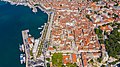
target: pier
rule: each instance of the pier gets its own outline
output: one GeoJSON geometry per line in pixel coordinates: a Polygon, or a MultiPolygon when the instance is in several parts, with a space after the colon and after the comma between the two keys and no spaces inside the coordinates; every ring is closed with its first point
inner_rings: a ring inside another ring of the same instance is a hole
{"type": "Polygon", "coordinates": [[[26,67],[28,67],[28,56],[29,58],[28,52],[29,54],[28,49],[28,43],[27,38],[28,40],[28,34],[29,30],[26,30],[22,31],[22,33],[23,43],[25,47],[26,60],[26,67]]]}

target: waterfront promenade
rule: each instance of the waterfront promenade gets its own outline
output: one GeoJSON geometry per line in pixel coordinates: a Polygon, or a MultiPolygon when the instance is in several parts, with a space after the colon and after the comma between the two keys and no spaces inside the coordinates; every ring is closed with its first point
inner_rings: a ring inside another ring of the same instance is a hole
{"type": "Polygon", "coordinates": [[[45,40],[49,41],[50,37],[50,35],[52,28],[51,29],[52,26],[54,14],[54,12],[51,12],[49,15],[48,27],[45,40]]]}

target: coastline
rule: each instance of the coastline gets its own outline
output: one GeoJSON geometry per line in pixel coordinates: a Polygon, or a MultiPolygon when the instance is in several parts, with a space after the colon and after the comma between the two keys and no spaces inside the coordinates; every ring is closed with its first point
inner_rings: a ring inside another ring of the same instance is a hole
{"type": "MultiPolygon", "coordinates": [[[[57,12],[56,14],[57,11],[54,12],[54,9],[51,10],[43,5],[42,3],[35,3],[32,1],[30,1],[25,3],[27,7],[32,8],[32,12],[35,13],[37,12],[37,9],[39,9],[44,12],[48,15],[47,23],[43,26],[40,26],[42,27],[38,29],[42,29],[42,32],[40,32],[41,36],[37,39],[35,39],[40,41],[38,42],[37,47],[34,41],[33,44],[37,48],[32,48],[36,50],[35,51],[28,48],[28,49],[27,48],[27,46],[30,46],[30,43],[27,42],[30,40],[26,40],[30,37],[28,37],[24,39],[23,38],[23,42],[26,41],[26,43],[24,43],[25,48],[26,52],[25,51],[26,55],[26,67],[30,67],[38,64],[36,63],[37,64],[31,63],[31,61],[36,62],[41,59],[41,56],[43,56],[42,58],[45,58],[41,61],[43,62],[43,67],[46,67],[47,61],[45,54],[46,52],[47,54],[47,47],[50,47],[46,45],[48,45],[49,42],[52,48],[53,47],[54,47],[51,43],[52,43],[50,39],[51,30],[52,30],[52,33],[54,28],[55,30],[57,25],[54,26],[53,21],[54,15],[56,19],[57,12]],[[30,50],[32,51],[33,55],[29,54],[31,52],[26,50],[30,50]],[[56,13],[55,15],[53,14],[56,13]],[[52,25],[53,23],[53,27],[52,25]],[[32,55],[32,59],[31,57],[32,55]]],[[[95,46],[90,44],[88,44],[86,48],[86,46],[83,46],[82,50],[81,48],[77,50],[77,48],[75,50],[75,46],[76,47],[74,43],[78,42],[74,40],[75,41],[68,47],[70,47],[68,52],[66,49],[65,51],[62,49],[63,52],[60,52],[61,53],[65,53],[62,55],[64,56],[64,54],[68,53],[70,53],[71,56],[73,53],[75,53],[75,56],[79,54],[81,54],[81,57],[88,54],[86,54],[87,52],[93,54],[93,55],[97,53],[97,55],[93,57],[98,57],[99,60],[100,56],[102,55],[103,58],[107,58],[106,60],[100,60],[104,62],[105,62],[106,65],[106,62],[109,58],[108,54],[106,53],[106,49],[103,47],[105,47],[104,45],[106,44],[102,44],[99,40],[98,42],[99,39],[96,34],[95,32],[94,34],[94,29],[98,27],[94,27],[98,24],[95,25],[93,22],[94,25],[92,25],[93,24],[87,20],[88,18],[84,16],[82,17],[86,19],[84,19],[80,18],[79,20],[85,21],[84,25],[83,23],[83,28],[80,28],[82,29],[76,28],[73,29],[78,29],[80,30],[76,30],[76,32],[79,31],[83,32],[83,34],[81,35],[79,35],[79,37],[84,36],[82,37],[92,35],[90,36],[93,36],[88,38],[86,37],[83,39],[82,38],[78,40],[79,42],[81,39],[81,41],[85,39],[87,40],[85,41],[90,41],[87,43],[92,43],[96,45],[95,46]],[[91,25],[91,27],[88,26],[86,22],[88,22],[92,24],[91,25]],[[84,32],[84,30],[88,30],[88,32],[84,33],[84,32]],[[94,48],[89,48],[89,46],[93,47],[94,48]],[[89,27],[90,28],[85,28],[85,27],[89,27]],[[74,51],[76,52],[72,52],[73,50],[74,51]],[[102,48],[100,47],[103,46],[102,48]],[[71,49],[72,51],[70,51],[71,49]]],[[[24,3],[20,4],[22,3],[14,2],[12,2],[9,4],[14,3],[11,5],[23,5],[24,3]]],[[[102,66],[101,62],[98,61],[98,65],[96,66],[102,66]]],[[[70,11],[70,16],[72,16],[74,17],[77,15],[73,14],[71,15],[71,9],[70,11]]],[[[82,43],[81,45],[87,45],[84,42],[80,42],[82,43]]],[[[111,19],[113,19],[109,21],[113,22],[114,20],[112,17],[111,19]]],[[[84,14],[86,13],[81,13],[81,17],[84,14]]],[[[75,25],[71,25],[70,23],[68,25],[72,26],[76,26],[75,25]]],[[[75,38],[74,37],[77,38],[77,36],[73,36],[73,39],[75,38]]],[[[90,60],[92,60],[95,58],[91,58],[90,56],[90,60]]],[[[84,62],[84,59],[84,58],[79,59],[82,60],[84,62]]],[[[66,19],[61,19],[64,20],[68,19],[68,17],[66,17],[66,19]]],[[[104,32],[103,31],[102,36],[104,36],[104,32]]],[[[99,25],[99,26],[103,24],[104,24],[104,22],[99,25]]],[[[65,31],[62,29],[62,30],[59,28],[61,31],[65,31]]],[[[101,40],[105,40],[103,37],[101,40]]],[[[59,51],[60,50],[56,51],[54,52],[59,52],[59,51]]],[[[59,18],[60,16],[58,15],[57,17],[59,18]]],[[[71,40],[70,42],[73,42],[73,40],[71,40]]],[[[77,47],[82,47],[78,45],[77,47]]],[[[69,21],[75,23],[76,21],[75,22],[71,21],[69,21]]],[[[83,63],[82,62],[83,66],[84,66],[84,63],[83,63]]],[[[74,11],[72,12],[76,12],[76,13],[78,12],[74,11]]],[[[78,26],[76,25],[78,27],[80,26],[78,24],[78,26]]],[[[26,34],[21,33],[24,35],[26,34]]],[[[69,18],[70,20],[71,18],[69,17],[69,18]]],[[[56,47],[55,50],[57,50],[56,47]]],[[[53,52],[52,50],[51,54],[53,52]]],[[[58,12],[60,11],[59,9],[58,12]]],[[[62,14],[64,11],[63,9],[63,11],[62,14]]],[[[107,19],[109,18],[104,18],[107,19]]],[[[54,22],[56,21],[55,19],[54,22]]],[[[62,46],[65,47],[67,46],[62,46]]],[[[65,15],[67,16],[67,14],[65,15]]],[[[102,18],[101,20],[103,20],[102,18]]],[[[66,26],[68,27],[70,26],[66,26]]],[[[23,31],[25,31],[24,29],[23,31]]],[[[57,29],[56,31],[58,31],[57,29]]],[[[72,31],[71,29],[70,31],[72,31]]],[[[74,34],[73,32],[72,34],[74,34]]],[[[28,36],[28,34],[26,35],[28,36]]],[[[52,37],[51,39],[53,39],[52,37]]],[[[60,39],[62,39],[61,37],[60,39]]],[[[49,58],[51,58],[50,56],[49,58]]],[[[87,59],[86,57],[85,59],[87,59]]],[[[87,13],[87,10],[86,11],[87,13]]],[[[89,14],[88,15],[89,17],[89,14]]],[[[61,23],[62,25],[62,22],[61,23]]],[[[73,31],[74,33],[74,30],[73,31]]],[[[70,33],[69,34],[70,36],[70,33]]]]}
{"type": "MultiPolygon", "coordinates": [[[[31,6],[29,3],[16,3],[16,2],[12,2],[12,1],[1,0],[8,3],[10,3],[11,5],[15,5],[18,6],[18,5],[28,6],[30,8],[34,9],[32,10],[35,13],[37,12],[37,8],[39,8],[41,11],[45,12],[48,15],[48,20],[47,20],[47,23],[45,24],[40,37],[39,38],[40,39],[40,43],[41,43],[41,41],[45,42],[45,41],[48,41],[47,37],[48,38],[48,36],[46,36],[46,34],[48,35],[49,34],[49,37],[50,37],[50,31],[48,27],[50,27],[50,25],[52,25],[52,23],[50,24],[50,22],[52,22],[52,20],[51,20],[51,15],[50,15],[51,14],[51,11],[44,8],[43,6],[40,5],[39,6],[31,6]],[[49,30],[49,33],[48,30],[49,30]],[[47,28],[47,29],[46,29],[47,28]],[[47,32],[46,32],[47,31],[47,32]],[[47,39],[47,40],[46,39],[47,39]]],[[[26,51],[27,50],[26,47],[25,47],[25,54],[26,54],[26,67],[30,67],[28,65],[29,63],[28,60],[30,60],[28,59],[28,52],[26,51]]],[[[54,14],[52,10],[52,15],[54,14]]],[[[27,46],[24,44],[24,46],[27,46]]],[[[45,66],[46,66],[46,63],[45,66]]],[[[53,16],[52,16],[53,17],[53,16]]],[[[39,44],[40,45],[40,44],[39,44]]]]}
{"type": "Polygon", "coordinates": [[[42,29],[38,30],[38,26],[39,27],[45,23],[47,22],[48,15],[45,13],[42,12],[44,11],[38,10],[38,12],[36,14],[32,12],[30,8],[25,6],[21,6],[20,4],[20,6],[10,5],[10,3],[5,2],[1,1],[0,4],[1,11],[0,14],[1,18],[0,16],[1,24],[0,22],[1,27],[0,25],[1,33],[1,47],[2,55],[0,57],[3,57],[0,59],[5,61],[1,61],[0,67],[25,67],[25,64],[20,64],[20,54],[25,54],[19,50],[19,44],[23,44],[22,43],[21,31],[25,29],[29,29],[31,34],[32,35],[36,38],[40,37],[40,34],[39,34],[42,29]],[[12,63],[11,61],[12,59],[12,63]]]}

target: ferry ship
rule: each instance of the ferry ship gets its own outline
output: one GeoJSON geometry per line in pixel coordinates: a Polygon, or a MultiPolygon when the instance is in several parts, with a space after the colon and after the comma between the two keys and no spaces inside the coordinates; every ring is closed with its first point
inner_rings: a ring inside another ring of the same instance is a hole
{"type": "Polygon", "coordinates": [[[23,54],[20,54],[20,61],[22,65],[24,61],[23,58],[23,54]]]}

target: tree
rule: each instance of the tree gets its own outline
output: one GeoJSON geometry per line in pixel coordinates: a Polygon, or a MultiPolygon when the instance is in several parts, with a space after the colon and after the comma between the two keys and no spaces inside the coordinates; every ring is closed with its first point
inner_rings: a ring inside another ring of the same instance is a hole
{"type": "Polygon", "coordinates": [[[117,14],[113,13],[113,18],[115,18],[119,17],[117,14]]]}
{"type": "Polygon", "coordinates": [[[91,16],[87,14],[86,17],[87,18],[91,21],[93,20],[89,17],[91,16]]]}
{"type": "Polygon", "coordinates": [[[52,57],[52,60],[53,66],[57,67],[55,66],[59,67],[62,67],[62,56],[63,58],[62,53],[54,53],[52,57]]]}
{"type": "Polygon", "coordinates": [[[97,58],[98,62],[100,62],[101,64],[102,58],[97,58]]]}
{"type": "Polygon", "coordinates": [[[76,63],[72,64],[74,63],[69,63],[65,66],[70,67],[77,67],[77,64],[76,63]]]}
{"type": "Polygon", "coordinates": [[[54,49],[57,49],[55,48],[57,47],[53,46],[54,49]]]}
{"type": "Polygon", "coordinates": [[[111,32],[109,36],[108,33],[105,32],[104,34],[107,35],[108,39],[105,39],[105,41],[103,41],[102,37],[103,39],[102,32],[100,29],[100,27],[97,28],[99,29],[95,29],[95,32],[98,36],[100,44],[101,43],[105,44],[105,46],[109,56],[111,56],[115,58],[117,58],[117,55],[120,55],[120,43],[117,41],[120,41],[120,32],[117,31],[120,29],[119,26],[120,28],[120,23],[109,23],[105,25],[117,26],[117,28],[114,28],[111,32]]]}
{"type": "Polygon", "coordinates": [[[50,63],[47,63],[47,67],[50,67],[50,63]]]}
{"type": "Polygon", "coordinates": [[[50,61],[50,58],[46,58],[47,61],[50,61]]]}
{"type": "Polygon", "coordinates": [[[116,55],[118,55],[120,51],[120,44],[118,43],[119,39],[120,38],[118,32],[119,34],[118,29],[115,28],[111,33],[112,34],[108,35],[108,39],[106,41],[105,39],[106,48],[108,52],[109,55],[116,58],[116,55]]]}
{"type": "Polygon", "coordinates": [[[102,30],[99,28],[97,29],[96,27],[94,30],[96,34],[102,34],[102,30]]]}
{"type": "Polygon", "coordinates": [[[100,40],[99,41],[100,44],[104,44],[104,42],[102,39],[100,40]]]}
{"type": "Polygon", "coordinates": [[[105,7],[104,5],[104,8],[108,8],[107,4],[105,7]]]}
{"type": "Polygon", "coordinates": [[[118,6],[120,4],[116,3],[115,2],[114,6],[118,6]]]}

